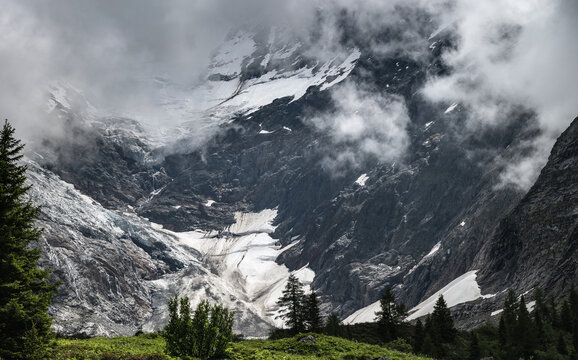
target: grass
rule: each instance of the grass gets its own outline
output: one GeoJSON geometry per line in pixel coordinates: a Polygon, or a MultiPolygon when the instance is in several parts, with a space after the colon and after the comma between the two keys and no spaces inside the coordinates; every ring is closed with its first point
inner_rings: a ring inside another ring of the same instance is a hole
{"type": "Polygon", "coordinates": [[[86,339],[58,339],[53,353],[52,358],[56,360],[152,360],[167,360],[172,358],[164,354],[165,342],[163,338],[155,334],[150,334],[131,337],[116,337],[112,338],[98,337],[86,339]]]}
{"type": "MultiPolygon", "coordinates": [[[[345,339],[316,334],[311,334],[315,340],[314,344],[300,341],[305,335],[300,335],[290,338],[275,340],[247,340],[231,344],[227,351],[230,359],[241,360],[254,360],[301,359],[366,360],[381,357],[386,357],[392,360],[423,360],[427,358],[388,349],[383,347],[350,341],[345,339]]],[[[95,338],[78,340],[64,339],[58,339],[52,359],[63,360],[164,360],[175,359],[164,354],[164,340],[161,336],[149,335],[142,335],[133,337],[95,338]]]]}

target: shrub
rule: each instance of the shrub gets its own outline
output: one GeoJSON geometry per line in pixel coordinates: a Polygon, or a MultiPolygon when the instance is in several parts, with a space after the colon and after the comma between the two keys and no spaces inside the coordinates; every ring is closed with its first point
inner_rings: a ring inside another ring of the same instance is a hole
{"type": "Polygon", "coordinates": [[[166,351],[169,355],[182,357],[189,356],[205,359],[215,357],[224,356],[226,348],[232,337],[232,330],[234,313],[222,306],[217,304],[212,306],[206,301],[202,301],[197,307],[192,318],[189,302],[189,298],[185,297],[179,300],[177,296],[169,300],[169,322],[164,329],[163,335],[166,341],[166,351]]]}

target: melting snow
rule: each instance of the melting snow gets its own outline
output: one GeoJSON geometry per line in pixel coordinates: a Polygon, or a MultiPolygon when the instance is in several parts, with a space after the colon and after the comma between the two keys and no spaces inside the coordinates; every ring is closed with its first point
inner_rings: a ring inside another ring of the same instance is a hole
{"type": "Polygon", "coordinates": [[[380,307],[380,302],[379,300],[365,307],[358,310],[346,318],[343,322],[345,324],[354,324],[367,322],[371,322],[375,321],[376,316],[376,312],[381,310],[380,307]]]}
{"type": "MultiPolygon", "coordinates": [[[[267,318],[277,326],[282,326],[283,320],[274,318],[277,310],[276,302],[281,295],[290,273],[286,266],[279,264],[275,261],[279,254],[289,247],[282,248],[269,234],[274,232],[275,228],[272,223],[277,214],[277,210],[264,210],[258,213],[243,213],[239,212],[235,214],[236,223],[230,226],[228,230],[232,236],[218,237],[207,237],[205,233],[198,231],[183,233],[173,233],[183,245],[194,249],[201,253],[203,258],[218,275],[227,288],[237,289],[233,292],[238,299],[243,299],[263,318],[267,318]]],[[[309,286],[315,277],[315,273],[306,266],[293,272],[296,277],[300,279],[305,286],[309,286]]]]}
{"type": "Polygon", "coordinates": [[[434,306],[440,295],[443,295],[448,307],[475,300],[482,297],[490,297],[493,295],[481,295],[481,290],[476,280],[476,276],[477,270],[473,270],[462,275],[451,282],[443,288],[415,307],[410,311],[410,315],[405,319],[409,321],[413,320],[431,313],[433,312],[434,306]]]}
{"type": "Polygon", "coordinates": [[[408,275],[412,273],[428,259],[432,257],[438,252],[441,247],[441,242],[438,242],[430,251],[430,252],[423,257],[408,273],[408,275]]]}
{"type": "Polygon", "coordinates": [[[438,252],[441,246],[441,242],[438,242],[430,251],[424,258],[428,258],[433,256],[434,254],[438,252]]]}
{"type": "Polygon", "coordinates": [[[445,111],[444,114],[447,114],[451,112],[456,108],[458,104],[456,103],[454,103],[448,107],[445,111]]]}
{"type": "Polygon", "coordinates": [[[355,183],[361,186],[365,186],[366,181],[370,178],[364,172],[355,182],[355,183]]]}
{"type": "Polygon", "coordinates": [[[499,310],[493,311],[491,314],[492,317],[501,313],[505,310],[501,309],[499,310]]]}

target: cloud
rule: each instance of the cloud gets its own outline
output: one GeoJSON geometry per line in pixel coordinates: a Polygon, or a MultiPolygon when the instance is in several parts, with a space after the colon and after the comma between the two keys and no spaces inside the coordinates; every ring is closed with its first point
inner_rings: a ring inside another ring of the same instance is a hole
{"type": "Polygon", "coordinates": [[[389,94],[381,94],[377,91],[370,89],[366,89],[351,81],[332,91],[332,98],[336,108],[331,112],[322,114],[309,120],[318,130],[329,135],[332,142],[335,146],[326,156],[323,161],[324,166],[335,173],[348,168],[356,168],[368,160],[375,159],[382,162],[393,162],[397,160],[404,154],[409,143],[409,139],[406,129],[409,119],[404,101],[401,97],[389,94]]]}
{"type": "Polygon", "coordinates": [[[574,60],[578,55],[578,42],[574,39],[578,31],[578,3],[572,0],[519,0],[488,0],[480,2],[466,2],[456,1],[450,11],[438,14],[440,24],[449,24],[449,28],[457,35],[457,47],[444,53],[443,60],[453,70],[449,76],[432,78],[422,92],[432,101],[458,102],[469,110],[469,126],[474,129],[483,126],[494,126],[509,122],[512,110],[520,106],[535,112],[542,133],[530,146],[532,151],[507,166],[501,177],[501,186],[513,184],[524,190],[528,189],[545,163],[555,138],[566,128],[578,113],[575,96],[578,91],[578,76],[574,60]]]}
{"type": "MultiPolygon", "coordinates": [[[[21,134],[60,131],[53,119],[47,119],[44,111],[46,90],[53,81],[68,83],[79,89],[100,108],[117,108],[129,113],[138,113],[156,125],[173,122],[159,105],[159,83],[151,80],[160,76],[185,88],[193,86],[203,75],[213,50],[233,27],[278,24],[291,29],[310,49],[307,55],[322,60],[342,55],[355,39],[348,39],[353,28],[356,38],[369,42],[376,56],[404,55],[420,60],[429,54],[430,35],[437,29],[454,35],[456,46],[443,54],[443,60],[452,70],[450,76],[431,77],[422,92],[434,102],[458,102],[469,111],[469,130],[508,123],[511,110],[521,107],[535,112],[542,136],[529,146],[535,150],[512,166],[505,164],[504,183],[513,182],[525,188],[546,160],[551,144],[577,113],[575,102],[578,84],[578,74],[573,61],[578,57],[578,42],[574,41],[578,30],[578,2],[571,0],[489,0],[476,2],[449,0],[369,0],[365,1],[339,0],[241,1],[207,0],[187,1],[125,0],[120,2],[81,0],[36,1],[32,0],[6,0],[0,15],[0,76],[3,86],[0,90],[0,114],[12,120],[21,134]]],[[[392,145],[404,147],[404,142],[396,143],[383,132],[383,123],[367,120],[387,116],[387,111],[402,115],[400,99],[379,95],[371,96],[372,90],[347,85],[337,97],[343,97],[338,103],[345,116],[318,122],[318,126],[329,131],[333,140],[349,150],[340,153],[346,163],[355,161],[359,156],[384,152],[384,159],[393,157],[392,145]],[[366,107],[374,110],[375,117],[365,114],[362,121],[351,114],[352,103],[344,99],[364,100],[366,107]],[[347,145],[354,142],[362,144],[361,151],[347,145]],[[367,136],[371,126],[375,126],[375,137],[367,136]]],[[[400,123],[394,122],[397,133],[405,140],[400,123]]]]}

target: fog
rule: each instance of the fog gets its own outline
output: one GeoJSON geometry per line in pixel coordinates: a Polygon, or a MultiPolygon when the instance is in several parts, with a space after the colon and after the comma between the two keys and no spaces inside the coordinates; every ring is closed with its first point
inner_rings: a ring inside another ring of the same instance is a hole
{"type": "MultiPolygon", "coordinates": [[[[277,24],[291,28],[303,42],[312,41],[310,56],[323,60],[345,52],[339,41],[345,29],[340,22],[344,12],[348,14],[363,38],[373,39],[385,25],[398,29],[397,36],[387,42],[374,42],[376,53],[386,56],[391,53],[400,53],[418,60],[426,56],[432,33],[452,33],[457,41],[456,48],[443,53],[443,61],[453,70],[450,76],[430,78],[421,92],[431,101],[443,104],[457,102],[467,110],[469,130],[495,126],[510,121],[509,110],[521,106],[535,112],[542,135],[535,142],[525,145],[533,149],[529,155],[507,166],[501,178],[504,185],[514,183],[527,190],[546,160],[555,139],[578,113],[575,98],[578,91],[578,73],[573,66],[578,52],[578,43],[575,38],[578,33],[578,2],[571,0],[488,0],[480,2],[449,0],[370,0],[361,2],[350,0],[227,1],[223,0],[171,1],[136,0],[113,1],[67,0],[40,1],[26,0],[5,0],[0,18],[0,80],[0,114],[14,123],[20,136],[48,132],[55,134],[62,130],[46,114],[46,93],[51,83],[62,82],[81,90],[96,107],[121,114],[131,114],[154,125],[168,125],[172,121],[158,105],[158,77],[189,88],[202,80],[212,52],[230,30],[244,25],[277,24]]],[[[321,116],[311,120],[338,144],[346,147],[341,160],[330,156],[326,160],[334,167],[360,162],[359,156],[366,154],[390,161],[403,154],[407,144],[405,104],[398,98],[370,93],[370,89],[350,84],[339,89],[335,96],[338,113],[330,118],[321,116]],[[370,110],[359,117],[355,111],[363,103],[370,110]]]]}

